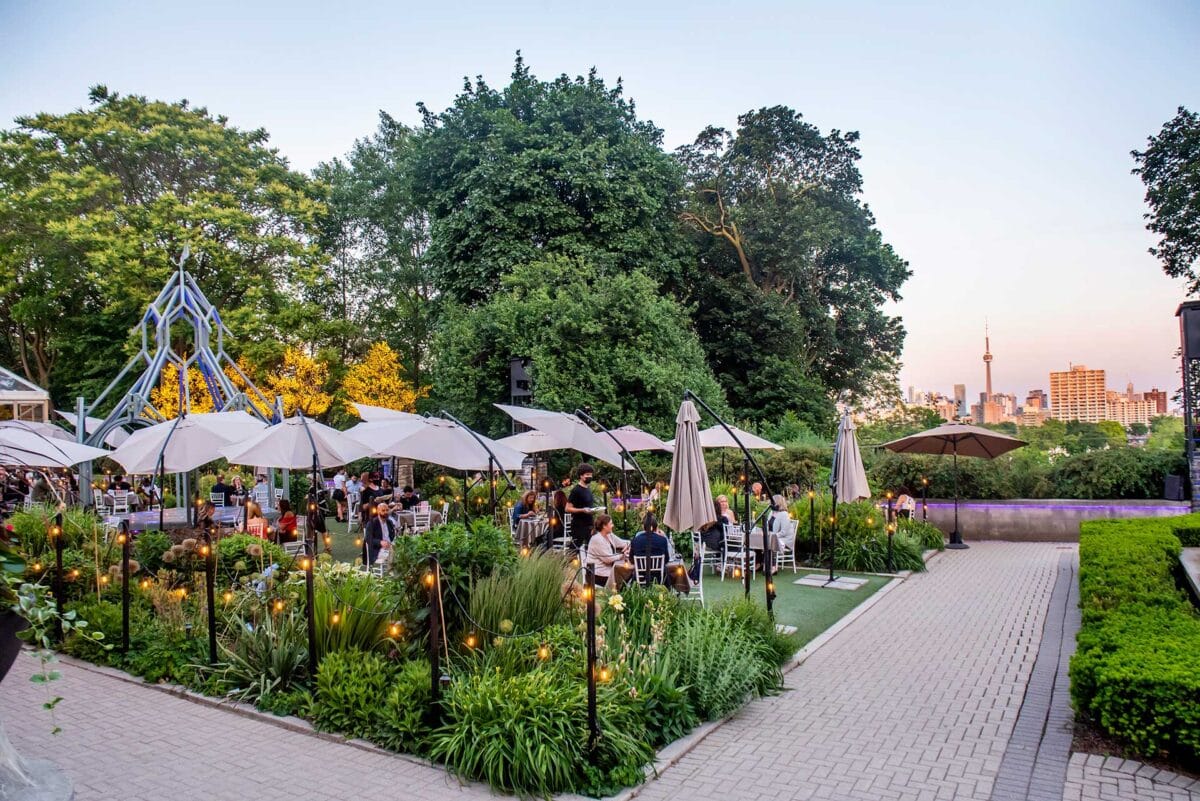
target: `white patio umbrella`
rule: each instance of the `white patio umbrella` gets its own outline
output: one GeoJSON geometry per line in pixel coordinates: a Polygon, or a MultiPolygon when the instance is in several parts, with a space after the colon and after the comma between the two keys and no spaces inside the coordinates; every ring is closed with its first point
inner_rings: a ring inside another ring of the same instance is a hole
{"type": "Polygon", "coordinates": [[[704,528],[716,520],[713,500],[697,424],[701,418],[691,399],[684,399],[677,414],[676,444],[672,461],[670,487],[663,524],[676,531],[689,531],[704,528]]]}
{"type": "MultiPolygon", "coordinates": [[[[716,425],[699,432],[699,440],[703,448],[739,448],[738,443],[722,425],[716,425]]],[[[730,429],[747,449],[784,450],[783,446],[776,444],[754,434],[743,430],[735,426],[729,426],[730,429]]]]}
{"type": "Polygon", "coordinates": [[[833,492],[833,510],[834,526],[831,532],[830,555],[830,582],[834,581],[834,557],[836,538],[836,508],[838,501],[848,502],[871,497],[871,493],[857,440],[856,427],[848,412],[842,418],[835,443],[832,467],[829,481],[833,492]]]}
{"type": "Polygon", "coordinates": [[[0,463],[25,467],[56,468],[66,468],[111,454],[107,450],[60,439],[46,437],[36,432],[13,427],[0,428],[0,463]]]}
{"type": "Polygon", "coordinates": [[[305,469],[337,467],[373,454],[373,449],[340,431],[300,415],[296,415],[266,428],[254,436],[220,449],[220,453],[233,463],[252,464],[278,468],[305,469]]]}
{"type": "Polygon", "coordinates": [[[74,441],[72,434],[63,428],[50,423],[33,421],[12,420],[0,421],[0,428],[13,428],[32,432],[44,437],[51,439],[74,441]]]}
{"type": "Polygon", "coordinates": [[[347,435],[373,450],[374,454],[413,459],[457,470],[487,470],[491,467],[500,471],[520,470],[526,454],[479,434],[453,421],[439,418],[418,417],[417,421],[388,421],[360,424],[347,431],[347,435]],[[494,457],[489,466],[489,456],[494,457]]]}
{"type": "Polygon", "coordinates": [[[634,426],[630,425],[613,429],[611,433],[628,452],[657,450],[669,452],[673,452],[674,446],[645,431],[634,426]]]}
{"type": "MultiPolygon", "coordinates": [[[[131,435],[125,428],[117,427],[105,435],[104,442],[111,447],[119,447],[131,435]]],[[[85,433],[90,434],[99,429],[105,420],[85,415],[85,433]]],[[[77,414],[56,409],[57,414],[71,424],[72,428],[77,427],[77,414]]]]}
{"type": "Polygon", "coordinates": [[[547,432],[535,429],[499,439],[496,442],[527,454],[551,450],[568,449],[568,445],[563,443],[547,432]]]}
{"type": "Polygon", "coordinates": [[[562,443],[564,448],[575,450],[616,467],[624,469],[630,461],[623,458],[620,448],[606,435],[595,432],[577,416],[568,413],[499,404],[494,405],[518,421],[530,427],[547,433],[562,443]]]}
{"type": "Polygon", "coordinates": [[[222,456],[222,448],[245,439],[267,427],[265,423],[248,413],[241,411],[187,414],[134,432],[122,445],[109,455],[131,473],[179,473],[191,471],[222,456]]]}
{"type": "Polygon", "coordinates": [[[360,403],[352,403],[361,419],[366,422],[371,422],[387,420],[406,419],[423,419],[421,415],[413,414],[413,413],[360,403]]]}

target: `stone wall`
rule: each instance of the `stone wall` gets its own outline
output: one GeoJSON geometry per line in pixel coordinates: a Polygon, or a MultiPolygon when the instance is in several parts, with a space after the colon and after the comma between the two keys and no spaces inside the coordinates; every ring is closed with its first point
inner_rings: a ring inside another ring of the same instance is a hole
{"type": "MultiPolygon", "coordinates": [[[[1078,541],[1080,521],[1108,518],[1155,517],[1181,515],[1191,512],[1189,503],[1159,500],[1127,501],[1093,500],[1015,500],[993,501],[961,500],[959,504],[959,528],[965,541],[979,540],[1032,541],[1078,541]]],[[[928,521],[947,533],[952,530],[954,518],[954,500],[929,499],[928,504],[928,521]]],[[[916,518],[921,519],[921,503],[917,500],[916,518]]]]}

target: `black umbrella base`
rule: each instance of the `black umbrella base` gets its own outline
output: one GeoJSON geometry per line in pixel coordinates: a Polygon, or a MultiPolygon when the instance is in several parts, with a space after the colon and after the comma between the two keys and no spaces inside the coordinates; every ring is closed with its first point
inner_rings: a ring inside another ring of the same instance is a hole
{"type": "Polygon", "coordinates": [[[948,549],[968,549],[970,546],[963,542],[961,535],[958,531],[955,531],[950,534],[950,540],[946,547],[948,549]]]}

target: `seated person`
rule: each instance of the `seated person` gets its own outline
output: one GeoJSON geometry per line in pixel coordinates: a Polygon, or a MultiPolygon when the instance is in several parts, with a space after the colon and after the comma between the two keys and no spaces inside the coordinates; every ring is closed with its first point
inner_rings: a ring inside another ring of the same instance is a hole
{"type": "MultiPolygon", "coordinates": [[[[632,558],[647,557],[646,563],[649,568],[651,557],[663,556],[664,573],[654,576],[655,580],[667,583],[665,566],[670,556],[670,543],[666,536],[659,531],[657,519],[653,513],[647,513],[643,519],[642,530],[634,536],[629,546],[629,552],[632,558]]],[[[648,578],[643,576],[639,578],[644,585],[649,583],[648,578]]]]}
{"type": "Polygon", "coordinates": [[[614,572],[614,565],[626,562],[629,542],[613,534],[614,523],[608,514],[598,514],[595,519],[592,536],[587,549],[587,562],[594,566],[597,583],[609,584],[614,572]]]}
{"type": "Polygon", "coordinates": [[[223,499],[224,506],[230,506],[234,504],[231,499],[232,493],[232,486],[225,484],[225,476],[222,474],[218,474],[216,481],[210,493],[214,495],[220,495],[223,499]]]}
{"type": "Polygon", "coordinates": [[[245,521],[239,525],[239,530],[264,539],[269,539],[269,526],[268,522],[263,515],[261,508],[257,502],[250,500],[246,503],[245,521]]]}
{"type": "Polygon", "coordinates": [[[108,488],[110,490],[121,490],[130,491],[133,487],[127,479],[121,474],[115,474],[109,483],[108,488]]]}
{"type": "Polygon", "coordinates": [[[902,492],[897,499],[895,508],[897,517],[902,517],[907,519],[911,518],[916,506],[914,498],[902,492]]]}
{"type": "Polygon", "coordinates": [[[140,481],[137,489],[137,493],[139,500],[139,506],[147,509],[152,507],[158,502],[157,489],[149,476],[145,476],[140,481]]]}
{"type": "Polygon", "coordinates": [[[280,514],[276,526],[278,533],[278,542],[291,542],[297,540],[297,528],[298,518],[292,510],[288,499],[280,499],[278,503],[279,512],[280,514]]]}
{"type": "Polygon", "coordinates": [[[730,504],[727,496],[723,494],[718,496],[715,500],[718,510],[718,516],[725,516],[727,524],[733,524],[737,522],[737,516],[734,508],[730,504]]]}
{"type": "Polygon", "coordinates": [[[52,504],[56,503],[58,499],[54,489],[50,482],[44,474],[40,473],[31,490],[31,499],[34,504],[52,504]]]}
{"type": "Polygon", "coordinates": [[[537,493],[531,490],[525,493],[514,507],[512,511],[511,517],[514,527],[520,520],[534,517],[537,513],[537,493]]]}
{"type": "Polygon", "coordinates": [[[200,504],[197,516],[197,528],[201,530],[215,526],[215,504],[210,500],[205,500],[200,504]]]}
{"type": "Polygon", "coordinates": [[[725,526],[731,523],[730,519],[724,512],[719,501],[714,501],[714,510],[715,522],[700,531],[702,541],[706,549],[720,554],[724,553],[725,533],[725,526]]]}
{"type": "Polygon", "coordinates": [[[404,511],[410,511],[422,501],[419,493],[415,492],[412,486],[405,485],[398,501],[404,511]]]}

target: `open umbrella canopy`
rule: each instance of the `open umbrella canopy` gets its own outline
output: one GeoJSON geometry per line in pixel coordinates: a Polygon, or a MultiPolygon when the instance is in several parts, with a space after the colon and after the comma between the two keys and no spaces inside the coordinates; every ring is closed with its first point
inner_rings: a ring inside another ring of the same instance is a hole
{"type": "Polygon", "coordinates": [[[0,428],[11,428],[28,431],[50,439],[74,441],[74,436],[66,430],[51,423],[31,421],[13,420],[0,421],[0,428]]]}
{"type": "Polygon", "coordinates": [[[859,499],[871,497],[871,493],[857,440],[856,428],[849,414],[844,414],[840,424],[834,450],[834,458],[830,478],[830,486],[835,490],[838,501],[851,502],[859,499]]]}
{"type": "MultiPolygon", "coordinates": [[[[723,426],[717,425],[699,432],[699,440],[703,448],[739,448],[738,443],[723,426]]],[[[748,449],[783,450],[783,446],[778,445],[763,438],[734,426],[729,426],[730,430],[740,439],[742,444],[748,449]]]]}
{"type": "Polygon", "coordinates": [[[628,452],[645,451],[660,451],[673,452],[673,446],[657,437],[634,426],[630,425],[612,429],[613,435],[628,452]]]}
{"type": "Polygon", "coordinates": [[[698,530],[714,522],[716,518],[709,480],[698,431],[699,414],[691,399],[683,401],[677,414],[676,443],[672,462],[670,486],[664,518],[664,525],[676,531],[698,530]]]}
{"type": "MultiPolygon", "coordinates": [[[[111,447],[119,447],[131,435],[125,428],[117,427],[110,431],[104,438],[104,442],[111,447]]],[[[104,421],[100,418],[85,416],[85,433],[90,434],[98,430],[104,421]]],[[[57,414],[70,423],[73,429],[77,424],[77,414],[60,410],[56,410],[57,414]]]]}
{"type": "Polygon", "coordinates": [[[623,462],[628,466],[628,460],[624,460],[618,446],[605,434],[595,432],[578,417],[572,414],[509,405],[495,404],[500,409],[518,421],[532,428],[546,432],[562,443],[564,448],[575,450],[616,467],[621,467],[623,462]]]}
{"type": "Polygon", "coordinates": [[[372,422],[388,420],[409,419],[422,419],[422,415],[360,403],[353,403],[353,405],[363,421],[372,422]]]}
{"type": "Polygon", "coordinates": [[[520,470],[525,457],[524,453],[490,439],[450,420],[420,417],[417,421],[395,420],[359,424],[346,433],[373,449],[373,453],[425,462],[457,470],[487,470],[489,466],[489,451],[495,458],[494,467],[499,470],[520,470]]]}
{"type": "Polygon", "coordinates": [[[570,448],[569,446],[544,431],[534,429],[499,439],[496,442],[527,454],[532,453],[570,448]]]}
{"type": "Polygon", "coordinates": [[[245,412],[196,413],[165,421],[135,432],[119,447],[109,455],[131,473],[149,473],[158,471],[161,453],[163,471],[174,473],[189,471],[222,457],[222,447],[245,439],[264,429],[267,424],[245,412]]]}
{"type": "Polygon", "coordinates": [[[985,428],[959,423],[949,423],[883,444],[886,449],[900,453],[971,456],[990,459],[1025,445],[1024,441],[985,428]]]}
{"type": "Polygon", "coordinates": [[[233,463],[252,464],[267,467],[294,469],[312,469],[315,456],[318,467],[323,468],[340,466],[372,454],[374,449],[337,430],[299,414],[269,427],[248,439],[220,449],[220,453],[233,463]]]}
{"type": "Polygon", "coordinates": [[[58,468],[69,467],[109,455],[109,451],[64,440],[44,436],[36,432],[15,427],[0,428],[0,464],[16,465],[25,467],[58,468]]]}

